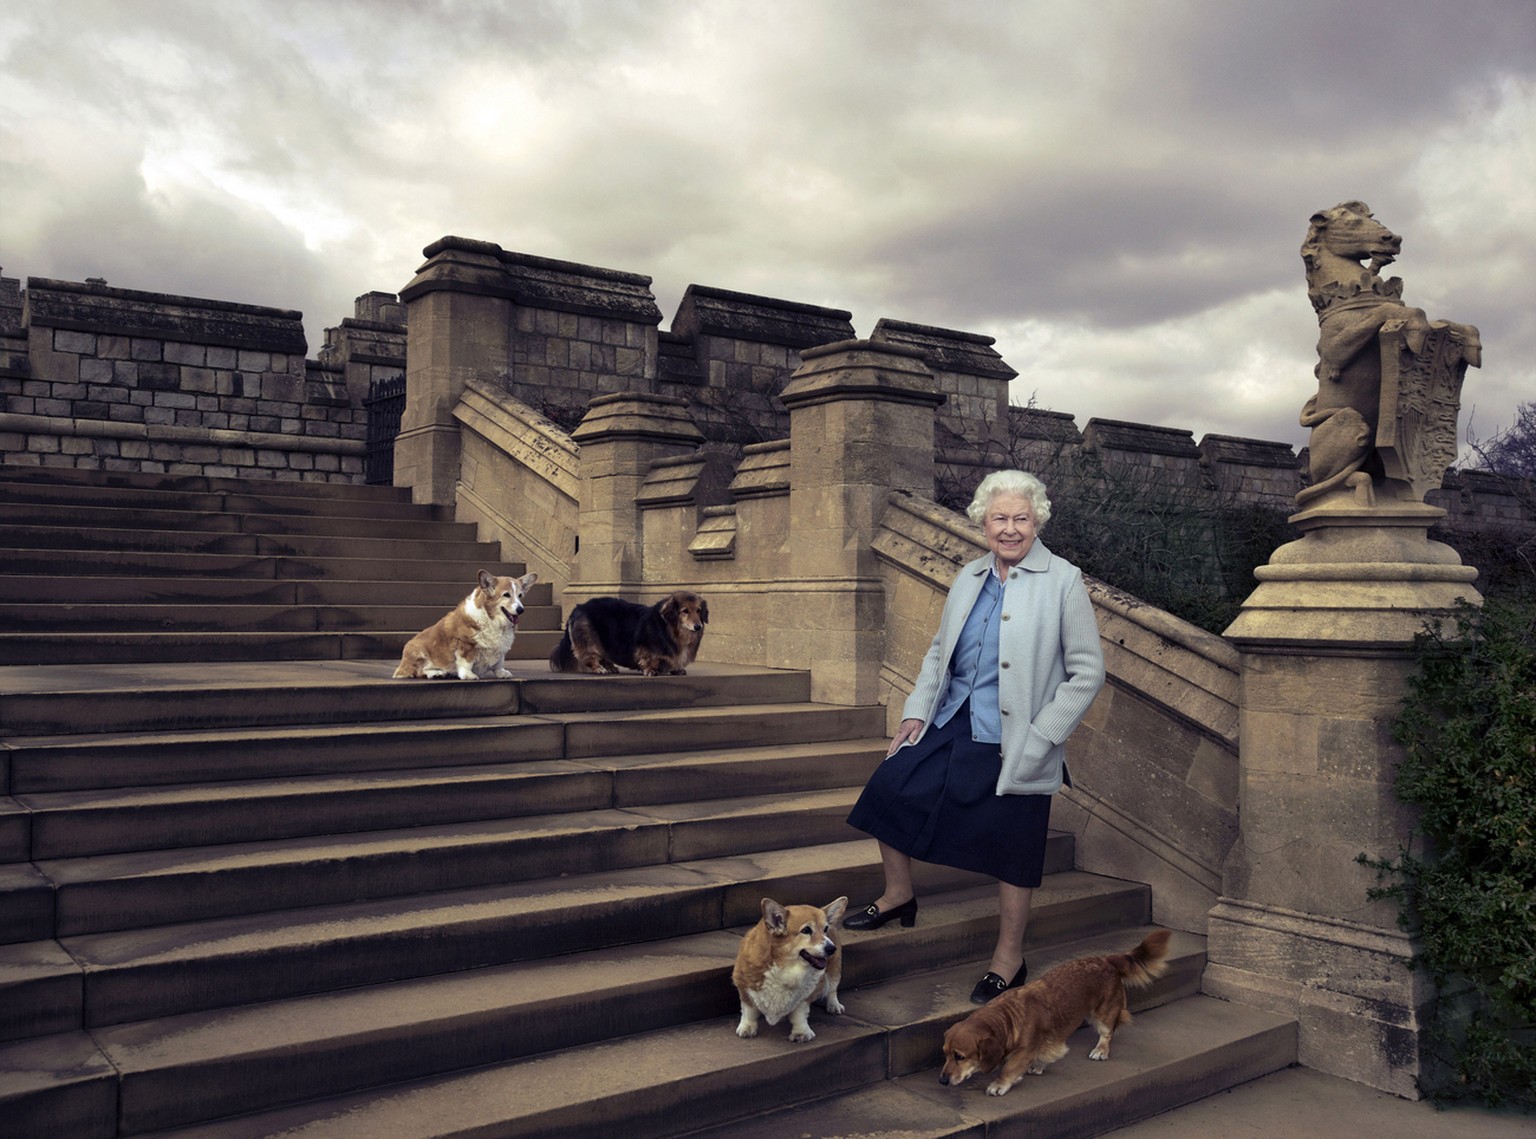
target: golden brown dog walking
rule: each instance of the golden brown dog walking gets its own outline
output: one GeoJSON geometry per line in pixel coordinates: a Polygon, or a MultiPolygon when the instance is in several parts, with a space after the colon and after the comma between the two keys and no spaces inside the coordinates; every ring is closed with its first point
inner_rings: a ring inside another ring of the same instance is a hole
{"type": "Polygon", "coordinates": [[[1126,988],[1145,988],[1164,972],[1171,931],[1157,930],[1147,936],[1131,953],[1079,958],[1063,963],[1019,989],[1006,991],[945,1032],[943,1047],[945,1062],[940,1075],[941,1084],[957,1086],[973,1075],[1003,1069],[987,1088],[988,1095],[1003,1096],[1025,1074],[1043,1074],[1045,1066],[1067,1054],[1066,1038],[1087,1019],[1100,1035],[1089,1055],[1090,1060],[1108,1060],[1112,1035],[1119,1026],[1132,1020],[1126,1008],[1126,988]]]}

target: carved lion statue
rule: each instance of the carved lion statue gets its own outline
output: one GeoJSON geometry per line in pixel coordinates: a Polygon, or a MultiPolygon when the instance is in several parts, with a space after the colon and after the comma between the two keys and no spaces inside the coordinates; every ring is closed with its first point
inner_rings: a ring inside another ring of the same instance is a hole
{"type": "Polygon", "coordinates": [[[1383,281],[1378,271],[1394,261],[1401,249],[1401,238],[1375,220],[1365,202],[1349,201],[1313,214],[1301,249],[1310,299],[1319,321],[1317,392],[1303,407],[1299,422],[1312,430],[1309,443],[1311,484],[1298,495],[1299,506],[1342,485],[1381,479],[1384,472],[1375,451],[1381,403],[1382,367],[1379,339],[1382,332],[1401,330],[1410,352],[1420,353],[1431,330],[1445,327],[1462,342],[1467,362],[1477,365],[1477,330],[1468,326],[1429,321],[1422,310],[1403,304],[1401,277],[1383,281]]]}

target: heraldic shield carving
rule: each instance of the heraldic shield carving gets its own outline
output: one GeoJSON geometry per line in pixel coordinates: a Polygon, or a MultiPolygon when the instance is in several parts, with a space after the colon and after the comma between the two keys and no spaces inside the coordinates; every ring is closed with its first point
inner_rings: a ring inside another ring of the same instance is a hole
{"type": "Polygon", "coordinates": [[[1421,350],[1414,351],[1403,329],[1382,329],[1380,411],[1375,444],[1386,478],[1410,484],[1412,500],[1421,502],[1429,491],[1440,486],[1445,472],[1455,460],[1461,389],[1469,363],[1475,363],[1476,342],[1467,343],[1466,326],[1439,322],[1423,338],[1421,350]]]}

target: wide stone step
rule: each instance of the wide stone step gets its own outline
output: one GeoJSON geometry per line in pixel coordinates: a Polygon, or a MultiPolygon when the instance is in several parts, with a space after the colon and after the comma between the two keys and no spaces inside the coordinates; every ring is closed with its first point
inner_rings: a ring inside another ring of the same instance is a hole
{"type": "MultiPolygon", "coordinates": [[[[0,1071],[31,1074],[31,1081],[90,1104],[102,1081],[120,1082],[125,1133],[408,1080],[713,1017],[725,1033],[734,1025],[736,1004],[728,973],[743,926],[638,944],[582,951],[550,960],[522,962],[251,1005],[96,1028],[93,1033],[104,1057],[82,1032],[66,1033],[0,1051],[0,1071]]],[[[841,937],[845,957],[843,993],[851,1017],[891,1026],[892,1063],[902,1072],[929,1064],[944,1025],[970,1011],[966,997],[995,934],[995,888],[924,894],[929,901],[918,927],[931,926],[935,936],[920,944],[898,926],[841,937]]],[[[1056,938],[1031,938],[1030,955],[1037,973],[1066,957],[1122,950],[1149,931],[1134,918],[1108,932],[1090,936],[1056,921],[1056,938]]],[[[1195,991],[1203,962],[1203,938],[1175,933],[1168,974],[1151,989],[1132,995],[1132,1009],[1150,1008],[1195,991]]],[[[1037,897],[1038,913],[1049,916],[1074,890],[1057,888],[1058,875],[1049,874],[1037,897]]],[[[23,1104],[0,1097],[9,1119],[23,1104]]],[[[815,1011],[816,1028],[831,1019],[815,1011]]]]}
{"type": "MultiPolygon", "coordinates": [[[[926,1137],[1029,1136],[1035,1139],[1091,1139],[1293,1065],[1297,1057],[1297,1026],[1284,1016],[1193,994],[1137,1013],[1134,1023],[1117,1032],[1109,1060],[1095,1063],[1086,1058],[1098,1035],[1085,1025],[1068,1038],[1069,1053],[1040,1076],[1028,1076],[1000,1098],[986,1095],[987,1080],[975,1077],[957,1088],[938,1083],[938,1065],[849,1093],[827,1095],[787,1109],[767,1098],[752,1097],[761,1113],[686,1132],[690,1139],[775,1139],[788,1135],[836,1135],[843,1139],[881,1139],[894,1135],[926,1137]]],[[[175,1133],[182,1138],[231,1139],[274,1132],[257,1130],[241,1132],[231,1120],[223,1131],[213,1127],[175,1133]]],[[[680,1133],[636,1131],[626,1124],[626,1134],[667,1136],[680,1133]]],[[[325,1134],[342,1139],[353,1132],[327,1126],[325,1134]]],[[[550,1128],[538,1133],[552,1137],[581,1133],[550,1128]]],[[[398,1127],[390,1133],[413,1138],[418,1133],[398,1127]]],[[[1273,1121],[1273,1133],[1285,1133],[1284,1121],[1273,1121]]],[[[465,1135],[451,1127],[437,1135],[465,1135]]],[[[496,1134],[517,1135],[534,1133],[502,1130],[496,1134]]]]}
{"type": "Polygon", "coordinates": [[[366,723],[392,720],[659,708],[671,709],[810,701],[810,677],[803,671],[695,662],[684,676],[646,677],[633,673],[610,676],[552,674],[545,660],[512,662],[513,679],[485,681],[398,681],[390,678],[399,657],[385,660],[248,662],[151,663],[84,667],[42,665],[9,667],[0,672],[0,733],[22,736],[198,729],[284,724],[366,723]]]}
{"type": "Polygon", "coordinates": [[[883,729],[883,709],[790,703],[658,711],[651,709],[542,715],[464,717],[448,723],[406,721],[371,724],[12,738],[7,743],[10,794],[223,781],[464,765],[477,759],[487,763],[626,755],[726,747],[748,740],[759,746],[871,738],[883,729]]]}
{"type": "MultiPolygon", "coordinates": [[[[193,662],[379,660],[397,661],[405,644],[420,628],[355,632],[77,632],[0,633],[0,666],[39,664],[126,664],[136,662],[193,662]]],[[[533,630],[519,636],[507,658],[515,660],[544,660],[560,638],[557,632],[533,630]]]]}
{"type": "Polygon", "coordinates": [[[520,576],[527,571],[521,563],[504,563],[498,555],[461,558],[418,553],[412,557],[399,557],[386,553],[365,558],[348,556],[294,558],[287,556],[127,550],[70,550],[64,558],[57,549],[31,549],[16,547],[7,551],[1,575],[53,576],[66,580],[87,577],[160,577],[174,579],[210,577],[267,581],[307,580],[330,577],[344,583],[385,579],[407,582],[455,582],[466,594],[481,567],[496,575],[520,576]]]}
{"type": "Polygon", "coordinates": [[[111,471],[67,468],[0,465],[0,483],[7,486],[53,488],[62,495],[76,489],[81,495],[104,489],[152,490],[182,495],[211,494],[242,494],[312,503],[323,509],[328,504],[343,500],[366,503],[411,503],[411,491],[407,488],[361,484],[348,481],[333,482],[225,477],[185,474],[162,474],[133,471],[111,471]]]}
{"type": "Polygon", "coordinates": [[[860,789],[837,788],[820,791],[624,809],[599,808],[379,831],[35,861],[38,868],[54,885],[56,936],[63,937],[289,909],[534,880],[854,840],[859,835],[845,821],[860,789]]]}
{"type": "Polygon", "coordinates": [[[0,532],[56,528],[66,529],[65,542],[88,530],[131,531],[183,531],[204,534],[259,534],[373,538],[399,536],[423,541],[476,541],[476,526],[472,523],[427,517],[378,517],[336,513],[266,512],[266,503],[251,499],[228,508],[194,509],[183,503],[158,507],[108,505],[96,502],[86,504],[13,502],[0,497],[0,532]]]}
{"type": "Polygon", "coordinates": [[[785,794],[861,785],[885,752],[882,740],[853,741],[574,761],[558,760],[378,773],[23,795],[17,797],[11,812],[27,825],[25,837],[0,848],[22,859],[43,860],[352,833],[579,811],[785,794]]]}
{"type": "MultiPolygon", "coordinates": [[[[911,931],[894,925],[884,930],[841,935],[845,941],[861,943],[852,977],[870,979],[909,974],[986,956],[995,937],[996,890],[979,876],[921,866],[917,871],[924,898],[922,921],[911,931]]],[[[81,967],[56,940],[48,939],[0,947],[0,1003],[8,1012],[0,1024],[0,1040],[78,1029],[85,1021],[81,967]]],[[[1039,898],[1031,945],[1056,937],[1082,936],[1093,931],[1146,920],[1147,896],[1145,890],[1101,889],[1103,879],[1069,879],[1063,875],[1072,869],[1073,845],[1070,835],[1053,832],[1047,844],[1046,881],[1039,898]]],[[[640,946],[618,945],[559,958],[556,965],[624,958],[630,953],[664,952],[644,947],[669,934],[646,930],[640,946]]],[[[864,898],[879,890],[872,863],[849,862],[847,883],[829,885],[864,898]]],[[[622,968],[612,977],[602,964],[591,964],[596,971],[587,979],[592,985],[625,984],[622,968]]],[[[486,975],[504,976],[507,970],[543,969],[539,961],[525,961],[486,975]]],[[[252,1013],[261,1024],[260,1006],[215,1014],[241,1017],[252,1013]]],[[[602,998],[604,1024],[613,1013],[607,995],[602,998]]],[[[409,987],[404,998],[411,1006],[423,1003],[409,987]]],[[[530,1044],[526,1051],[561,1046],[569,1040],[560,1043],[530,1044]]],[[[652,1000],[651,992],[633,992],[626,999],[652,1000]]],[[[337,994],[300,998],[324,1003],[337,994]]],[[[440,978],[426,977],[410,984],[431,984],[440,978]]],[[[656,999],[671,1001],[663,991],[656,999]]],[[[347,991],[367,994],[377,989],[347,991]]]]}
{"type": "Polygon", "coordinates": [[[15,481],[7,472],[15,468],[0,468],[0,506],[48,505],[62,507],[97,507],[108,510],[135,510],[324,517],[369,517],[385,521],[454,521],[452,506],[412,503],[409,492],[388,488],[372,488],[386,493],[352,494],[353,486],[333,483],[333,491],[303,493],[304,484],[285,482],[246,483],[238,490],[185,492],[144,487],[93,485],[48,482],[28,483],[15,481]]]}
{"type": "Polygon", "coordinates": [[[410,489],[342,482],[329,484],[272,479],[207,479],[197,486],[182,487],[168,481],[156,483],[151,480],[165,476],[150,476],[142,484],[79,478],[27,477],[20,468],[0,466],[0,502],[31,503],[96,504],[112,507],[137,507],[215,511],[232,510],[286,513],[372,515],[436,520],[453,519],[452,506],[413,502],[410,489]]]}
{"type": "Polygon", "coordinates": [[[295,1107],[154,1134],[163,1139],[252,1139],[279,1135],[322,1134],[331,1139],[442,1139],[491,1134],[509,1139],[575,1139],[613,1133],[644,1139],[682,1136],[973,1135],[1092,1136],[1290,1065],[1295,1059],[1295,1024],[1277,1016],[1193,995],[1145,1012],[1127,1031],[1116,1056],[1101,1064],[1086,1061],[1087,1029],[1073,1036],[1074,1053],[1004,1097],[988,1097],[980,1088],[942,1088],[930,1070],[889,1083],[888,1031],[851,1013],[818,1022],[816,1040],[797,1046],[765,1034],[747,1041],[734,1038],[732,1018],[664,1028],[638,1035],[295,1107]],[[821,1101],[792,1114],[763,1118],[790,1098],[821,1101]]]}
{"type": "MultiPolygon", "coordinates": [[[[292,579],[217,577],[116,576],[0,573],[0,604],[19,605],[65,604],[78,607],[106,604],[131,606],[210,603],[223,605],[434,606],[442,613],[457,605],[474,587],[476,570],[471,569],[460,579],[436,581],[402,580],[292,579]]],[[[552,590],[542,581],[526,593],[524,602],[531,607],[553,605],[552,590]]],[[[369,567],[359,563],[356,568],[365,570],[369,567]]]]}
{"type": "MultiPolygon", "coordinates": [[[[0,626],[19,632],[63,630],[86,628],[103,632],[171,632],[192,631],[281,632],[386,631],[413,628],[420,630],[438,621],[457,601],[446,604],[346,606],[329,605],[200,603],[130,604],[115,602],[84,604],[0,604],[0,626]]],[[[552,606],[529,607],[519,622],[520,633],[561,629],[560,611],[552,606]]]]}
{"type": "Polygon", "coordinates": [[[444,541],[413,537],[408,531],[400,537],[381,536],[376,532],[372,537],[345,537],[322,534],[209,533],[180,529],[93,528],[67,529],[34,525],[6,526],[4,533],[9,544],[18,549],[51,550],[58,553],[77,550],[188,553],[257,556],[381,558],[385,557],[421,559],[437,556],[459,560],[501,560],[499,544],[466,538],[444,541]]]}
{"type": "MultiPolygon", "coordinates": [[[[84,972],[84,1020],[91,1027],[527,960],[749,924],[759,914],[761,897],[818,898],[875,896],[880,874],[876,847],[867,840],[787,849],[394,899],[309,907],[305,909],[63,938],[60,943],[84,972]]],[[[1099,928],[1146,921],[1151,903],[1147,886],[1069,872],[1052,881],[1064,892],[1063,914],[1075,914],[1099,928]]],[[[931,867],[920,888],[933,892],[976,883],[980,876],[931,867]]]]}
{"type": "MultiPolygon", "coordinates": [[[[730,1034],[738,1006],[729,971],[743,928],[515,965],[211,1013],[200,1013],[97,1030],[97,1043],[122,1078],[122,1112],[126,1132],[160,1128],[247,1111],[252,1103],[273,1107],[515,1059],[704,1020],[730,1034]]],[[[893,977],[861,964],[846,942],[842,995],[850,1017],[892,1027],[892,1063],[929,1067],[938,1043],[921,1055],[911,1046],[970,1012],[967,995],[982,961],[893,977]]],[[[1170,948],[1170,972],[1150,989],[1132,994],[1133,1011],[1156,1007],[1196,992],[1204,958],[1203,938],[1180,934],[1170,948]]],[[[1034,953],[1040,970],[1073,956],[1123,951],[1151,928],[1133,927],[1110,934],[1058,943],[1034,953]]],[[[718,1048],[736,1046],[733,1035],[718,1048]]]]}

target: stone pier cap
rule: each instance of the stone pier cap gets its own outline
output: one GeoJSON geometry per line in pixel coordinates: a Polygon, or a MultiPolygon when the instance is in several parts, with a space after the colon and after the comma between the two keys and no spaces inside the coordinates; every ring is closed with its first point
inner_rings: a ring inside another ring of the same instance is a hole
{"type": "Polygon", "coordinates": [[[938,407],[948,398],[941,393],[920,349],[865,339],[849,339],[802,350],[802,362],[780,394],[780,400],[791,410],[824,402],[854,399],[873,399],[938,407]]]}

